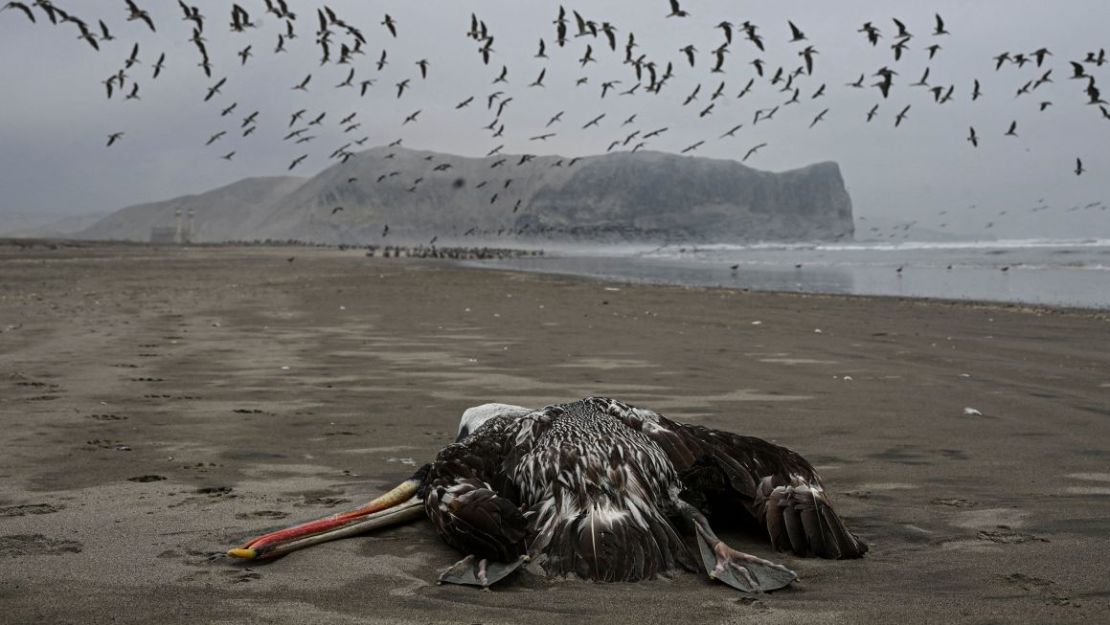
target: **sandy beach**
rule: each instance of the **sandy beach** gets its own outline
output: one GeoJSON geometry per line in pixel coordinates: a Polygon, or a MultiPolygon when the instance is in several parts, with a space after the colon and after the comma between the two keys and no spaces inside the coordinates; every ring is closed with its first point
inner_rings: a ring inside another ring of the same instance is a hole
{"type": "Polygon", "coordinates": [[[360,251],[307,248],[98,246],[3,246],[0,258],[0,623],[569,623],[1073,623],[1104,621],[1110,602],[1110,320],[1106,314],[914,300],[792,295],[700,288],[625,285],[548,275],[463,269],[439,262],[368,258],[360,251]],[[603,585],[523,573],[492,592],[433,584],[438,571],[459,558],[423,522],[305,550],[268,564],[244,566],[221,557],[225,549],[264,530],[355,506],[405,477],[454,438],[458,417],[466,407],[493,400],[537,407],[595,394],[612,396],[683,420],[766,438],[795,449],[817,465],[849,526],[872,546],[859,561],[821,561],[774,553],[758,536],[724,533],[736,546],[795,568],[801,579],[790,590],[750,597],[690,573],[648,583],[603,585]]]}

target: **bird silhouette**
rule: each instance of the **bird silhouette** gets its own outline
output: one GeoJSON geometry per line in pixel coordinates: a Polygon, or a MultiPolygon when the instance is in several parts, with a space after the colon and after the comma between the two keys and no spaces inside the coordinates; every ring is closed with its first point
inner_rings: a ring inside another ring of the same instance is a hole
{"type": "Polygon", "coordinates": [[[385,26],[393,37],[397,38],[396,22],[389,14],[385,14],[384,19],[380,24],[385,26]]]}
{"type": "Polygon", "coordinates": [[[908,105],[900,111],[896,117],[895,126],[896,128],[900,126],[902,122],[906,119],[907,114],[911,107],[911,105],[908,105]]]}
{"type": "Polygon", "coordinates": [[[742,162],[745,162],[758,151],[769,144],[765,143],[761,143],[748,150],[744,157],[743,156],[742,162]]]}
{"type": "Polygon", "coordinates": [[[128,10],[127,21],[136,21],[136,20],[144,22],[153,33],[157,31],[150,15],[147,11],[141,9],[131,0],[125,0],[128,10]]]}
{"type": "Polygon", "coordinates": [[[945,22],[939,14],[935,14],[935,26],[933,34],[934,36],[951,35],[945,28],[945,22]]]}
{"type": "Polygon", "coordinates": [[[791,42],[797,42],[806,40],[806,36],[804,34],[793,22],[788,20],[788,24],[791,31],[791,42]]]}

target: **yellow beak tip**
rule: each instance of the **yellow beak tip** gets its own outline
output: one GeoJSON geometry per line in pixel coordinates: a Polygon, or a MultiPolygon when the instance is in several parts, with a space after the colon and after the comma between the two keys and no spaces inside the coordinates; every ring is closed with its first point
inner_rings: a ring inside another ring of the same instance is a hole
{"type": "Polygon", "coordinates": [[[246,548],[236,548],[228,550],[226,555],[233,558],[248,559],[253,559],[257,557],[257,553],[254,549],[246,548]]]}

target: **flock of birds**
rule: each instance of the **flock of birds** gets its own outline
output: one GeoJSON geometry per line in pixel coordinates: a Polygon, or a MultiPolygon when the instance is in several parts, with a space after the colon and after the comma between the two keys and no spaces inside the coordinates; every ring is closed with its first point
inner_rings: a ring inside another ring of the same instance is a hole
{"type": "MultiPolygon", "coordinates": [[[[779,103],[755,110],[749,120],[730,119],[719,135],[704,138],[673,151],[690,155],[710,141],[731,141],[742,128],[773,123],[783,111],[805,102],[817,107],[833,86],[818,80],[820,51],[797,23],[788,20],[781,38],[750,21],[717,23],[718,44],[704,51],[691,44],[674,51],[671,58],[650,58],[642,49],[635,34],[560,5],[546,37],[539,36],[535,53],[503,52],[495,48],[496,35],[483,19],[472,12],[465,35],[475,43],[476,62],[489,73],[487,93],[470,93],[453,107],[457,110],[484,105],[492,119],[484,128],[490,137],[491,170],[527,164],[535,155],[501,156],[506,144],[505,112],[515,105],[523,90],[548,88],[548,66],[560,50],[563,61],[576,64],[581,76],[562,88],[600,88],[597,115],[573,123],[578,132],[617,128],[607,150],[637,152],[671,130],[668,125],[643,126],[635,113],[617,124],[603,108],[615,98],[672,95],[679,111],[702,120],[718,113],[725,99],[742,100],[757,90],[778,94],[779,103]],[[589,72],[604,54],[620,59],[628,75],[602,79],[589,72]],[[529,57],[545,63],[533,80],[517,80],[507,61],[529,57]],[[770,40],[790,46],[797,64],[774,66],[764,59],[770,40]],[[674,78],[681,74],[700,80],[706,69],[712,81],[681,94],[673,90],[674,78]],[[725,79],[743,72],[740,91],[728,90],[725,79]],[[730,60],[750,56],[745,69],[730,60]]],[[[242,110],[229,93],[233,84],[226,66],[246,66],[259,54],[283,55],[299,37],[313,37],[320,68],[292,81],[284,106],[314,88],[348,89],[357,100],[373,89],[388,88],[400,105],[417,83],[429,80],[436,66],[427,58],[397,60],[387,44],[409,34],[397,20],[385,13],[373,33],[324,4],[308,17],[293,11],[286,0],[260,0],[256,8],[232,2],[222,36],[237,38],[235,58],[213,58],[207,42],[217,28],[196,6],[178,0],[182,20],[191,33],[188,41],[195,54],[193,59],[167,59],[166,51],[147,54],[136,41],[125,45],[128,52],[117,69],[102,80],[107,99],[140,100],[144,89],[172,64],[194,66],[210,81],[199,99],[213,107],[221,127],[203,141],[230,162],[242,146],[218,149],[239,135],[240,144],[259,131],[260,120],[274,114],[242,110]],[[383,85],[385,67],[392,64],[410,68],[396,83],[383,85]],[[387,42],[379,52],[370,52],[370,40],[387,42]]],[[[872,47],[889,46],[890,63],[841,84],[848,89],[873,91],[875,104],[860,114],[861,123],[874,123],[885,103],[901,96],[906,88],[928,90],[933,105],[944,106],[960,96],[974,102],[986,96],[978,78],[965,87],[935,81],[928,66],[919,80],[907,83],[897,68],[914,53],[932,62],[951,33],[939,13],[925,35],[915,34],[905,22],[893,17],[891,30],[870,21],[859,26],[858,36],[872,47]]],[[[1015,71],[1021,84],[1012,98],[1034,100],[1042,113],[1054,104],[1045,87],[1056,82],[1076,82],[1076,92],[1103,120],[1110,120],[1110,105],[1103,99],[1094,73],[1108,63],[1104,49],[1090,51],[1082,58],[1068,61],[1067,76],[1054,75],[1053,52],[1043,47],[1027,52],[1004,51],[994,57],[994,71],[1015,71]]],[[[370,139],[357,112],[341,115],[292,104],[282,125],[282,141],[291,146],[288,170],[294,171],[310,157],[309,143],[324,135],[326,124],[346,139],[330,151],[329,158],[346,164],[370,139]]],[[[0,10],[20,13],[31,23],[76,28],[78,37],[100,53],[114,40],[112,20],[135,22],[157,34],[162,26],[135,0],[122,0],[121,10],[88,20],[50,0],[8,1],[0,10]]],[[[514,135],[538,146],[572,124],[562,110],[536,120],[538,128],[514,135]]],[[[405,187],[412,192],[432,174],[447,174],[452,164],[428,158],[427,170],[405,187]]],[[[894,129],[911,122],[912,104],[897,104],[891,121],[894,129]]],[[[965,139],[973,150],[993,134],[971,126],[965,139]]],[[[1003,140],[1020,136],[1020,123],[1014,118],[996,133],[1003,140]]],[[[423,110],[417,107],[400,120],[398,131],[420,123],[423,110]]],[[[740,160],[747,161],[769,145],[763,142],[738,149],[740,160]]],[[[826,121],[832,107],[825,107],[803,122],[811,129],[826,121]]],[[[690,17],[677,0],[669,0],[668,20],[690,17]]],[[[510,175],[499,181],[492,176],[477,185],[509,188],[510,175]]],[[[107,147],[124,141],[125,130],[108,133],[107,147]]],[[[1081,157],[1076,157],[1072,171],[1078,176],[1087,172],[1081,157]]],[[[579,159],[556,160],[551,167],[573,167],[579,159]]],[[[384,170],[377,180],[378,184],[403,173],[384,170]]],[[[491,192],[491,205],[505,199],[491,192]]],[[[401,146],[400,138],[387,147],[401,146]]]]}
{"type": "Polygon", "coordinates": [[[1029,206],[996,210],[986,208],[973,203],[962,209],[943,209],[938,211],[926,221],[916,219],[875,225],[865,216],[857,216],[857,238],[864,240],[912,240],[926,240],[937,237],[939,233],[951,232],[953,224],[959,222],[965,230],[970,227],[986,232],[1002,229],[1021,231],[1031,231],[1027,220],[1047,211],[1060,215],[1065,214],[1104,212],[1110,209],[1110,205],[1102,200],[1073,204],[1064,209],[1047,203],[1044,197],[1029,206]]]}

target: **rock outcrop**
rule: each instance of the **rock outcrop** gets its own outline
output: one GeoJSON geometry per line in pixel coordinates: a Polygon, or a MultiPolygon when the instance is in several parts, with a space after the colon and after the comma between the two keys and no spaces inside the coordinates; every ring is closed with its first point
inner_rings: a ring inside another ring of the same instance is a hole
{"type": "Polygon", "coordinates": [[[473,158],[406,149],[379,147],[357,154],[311,178],[253,178],[198,195],[126,208],[105,218],[83,233],[87,238],[147,239],[153,227],[174,225],[174,211],[195,211],[193,241],[284,240],[357,244],[430,240],[505,239],[620,242],[645,241],[729,242],[763,240],[829,240],[853,237],[852,205],[836,163],[822,163],[782,173],[762,172],[733,161],[681,156],[656,152],[623,153],[572,159],[554,156],[532,157],[513,155],[473,158]]]}

